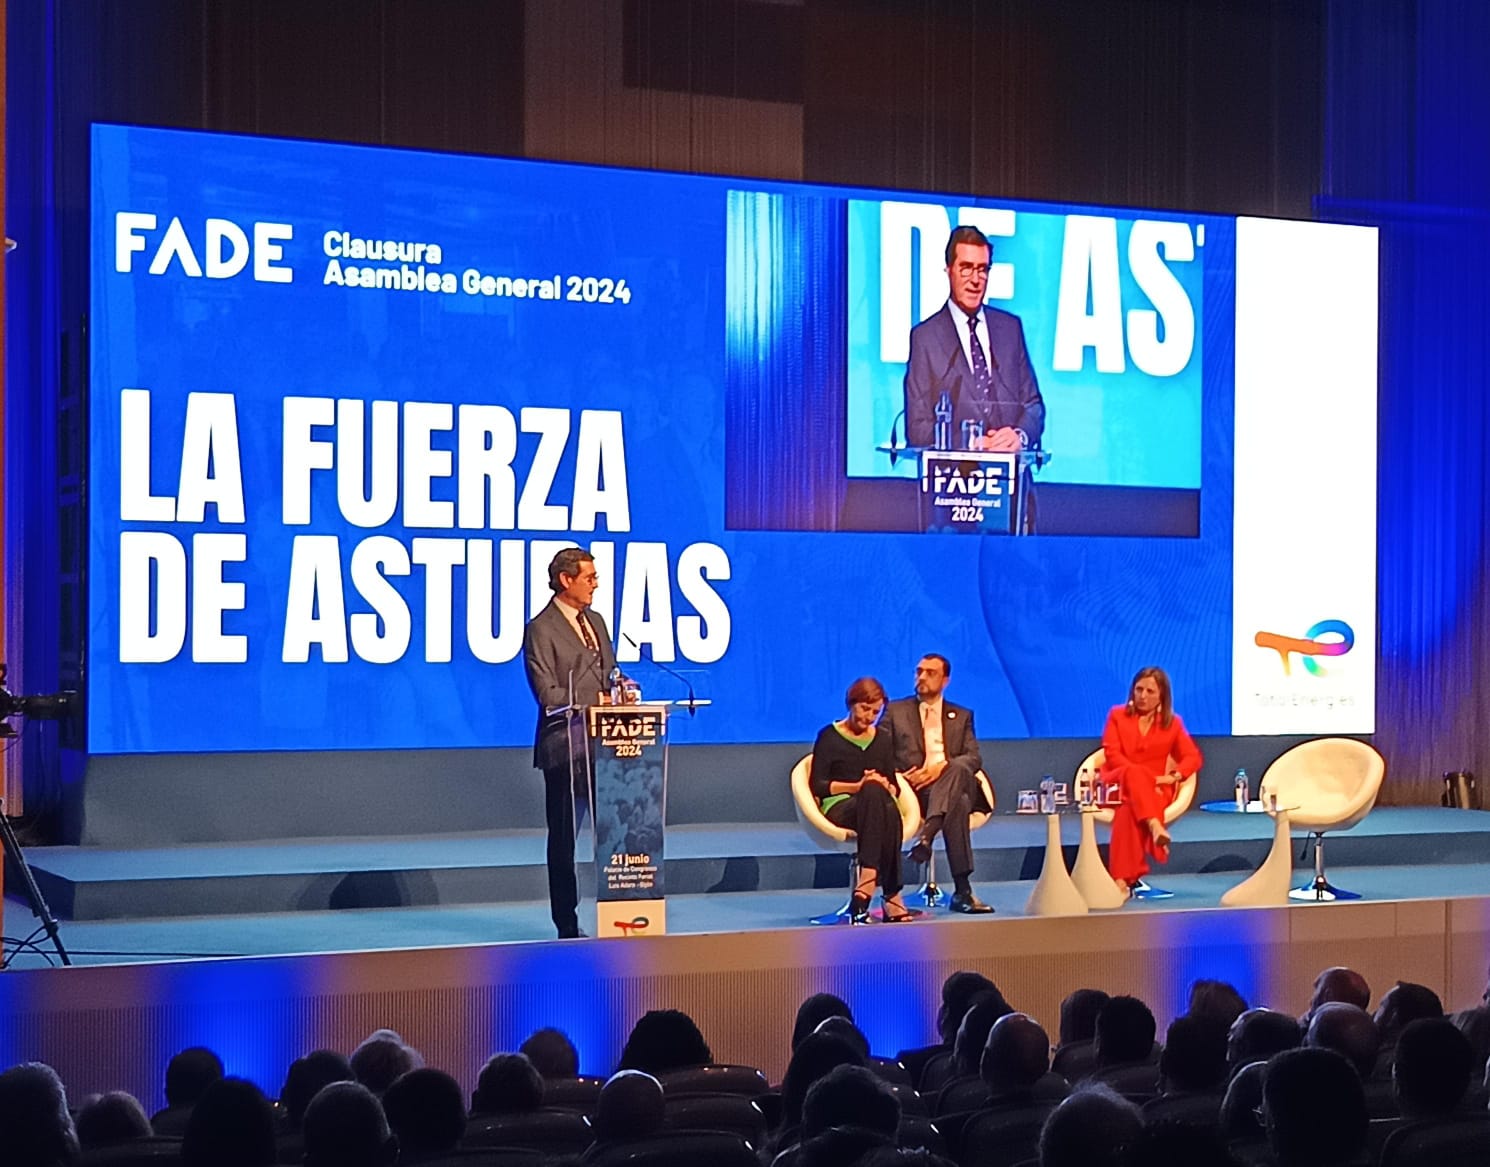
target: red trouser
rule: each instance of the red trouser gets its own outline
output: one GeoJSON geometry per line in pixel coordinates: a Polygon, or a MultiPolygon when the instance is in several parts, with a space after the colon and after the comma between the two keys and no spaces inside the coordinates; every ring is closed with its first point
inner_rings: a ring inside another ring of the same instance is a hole
{"type": "Polygon", "coordinates": [[[1109,870],[1112,877],[1132,885],[1149,870],[1147,857],[1152,856],[1160,862],[1168,862],[1168,847],[1156,848],[1147,824],[1149,819],[1158,819],[1162,824],[1165,810],[1172,801],[1177,785],[1158,785],[1155,777],[1134,764],[1116,771],[1107,771],[1107,781],[1116,776],[1121,788],[1123,802],[1114,811],[1110,840],[1109,870]]]}

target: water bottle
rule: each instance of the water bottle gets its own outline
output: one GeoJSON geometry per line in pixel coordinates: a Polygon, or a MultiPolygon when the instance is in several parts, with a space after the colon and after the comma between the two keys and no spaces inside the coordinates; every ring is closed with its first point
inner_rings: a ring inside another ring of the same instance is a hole
{"type": "Polygon", "coordinates": [[[611,705],[620,705],[625,703],[624,677],[618,666],[614,666],[611,671],[609,679],[610,683],[611,705]]]}
{"type": "Polygon", "coordinates": [[[1235,796],[1237,811],[1246,813],[1250,801],[1249,780],[1245,768],[1240,768],[1236,771],[1235,780],[1235,796]]]}
{"type": "Polygon", "coordinates": [[[1077,783],[1079,792],[1078,801],[1081,808],[1085,810],[1094,805],[1095,801],[1092,785],[1092,777],[1090,767],[1082,766],[1078,773],[1077,783]]]}
{"type": "Polygon", "coordinates": [[[944,390],[939,397],[934,412],[935,423],[933,445],[936,450],[945,451],[952,449],[952,430],[953,410],[949,392],[944,390]]]}
{"type": "Polygon", "coordinates": [[[1055,792],[1055,783],[1052,775],[1047,774],[1042,777],[1040,789],[1042,813],[1051,814],[1056,813],[1055,792]]]}

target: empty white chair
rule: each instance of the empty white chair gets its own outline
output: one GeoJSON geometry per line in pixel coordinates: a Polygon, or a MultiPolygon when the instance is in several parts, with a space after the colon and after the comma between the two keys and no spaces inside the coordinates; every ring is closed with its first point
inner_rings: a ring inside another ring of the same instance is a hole
{"type": "MultiPolygon", "coordinates": [[[[842,908],[835,912],[811,918],[812,924],[833,924],[846,922],[849,918],[849,902],[858,881],[856,832],[835,824],[824,815],[810,788],[812,754],[807,754],[795,765],[791,774],[791,787],[798,820],[814,843],[825,850],[848,853],[850,857],[848,896],[842,908]]],[[[903,822],[902,846],[907,843],[920,831],[922,823],[919,802],[915,793],[901,776],[897,775],[897,802],[903,822]]]]}
{"type": "Polygon", "coordinates": [[[1277,758],[1264,773],[1258,792],[1264,806],[1286,808],[1291,827],[1304,829],[1315,836],[1315,871],[1312,883],[1289,892],[1290,898],[1321,901],[1360,898],[1358,894],[1335,888],[1326,879],[1323,840],[1324,833],[1348,830],[1363,820],[1373,807],[1385,775],[1385,761],[1369,744],[1348,738],[1327,738],[1301,743],[1277,758]]]}

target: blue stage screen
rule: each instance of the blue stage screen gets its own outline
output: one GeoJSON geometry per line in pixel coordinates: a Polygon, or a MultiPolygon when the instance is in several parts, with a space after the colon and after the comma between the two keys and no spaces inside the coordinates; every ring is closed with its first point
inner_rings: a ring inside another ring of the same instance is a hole
{"type": "Polygon", "coordinates": [[[523,623],[548,600],[546,564],[562,545],[591,546],[602,578],[595,604],[617,634],[617,657],[652,698],[682,697],[681,672],[712,705],[689,725],[690,741],[811,741],[856,675],[875,674],[899,695],[924,651],[954,660],[953,697],[974,707],[984,738],[1091,736],[1141,664],[1168,668],[1192,732],[1228,733],[1233,710],[1233,327],[1236,257],[1234,220],[899,194],[127,127],[95,126],[93,144],[90,515],[89,744],[94,753],[518,746],[531,742],[536,713],[520,660],[523,623]],[[1019,314],[1048,415],[1034,538],[917,532],[915,483],[883,453],[905,369],[883,305],[888,289],[896,332],[945,298],[938,233],[956,218],[993,224],[994,260],[1014,273],[1003,304],[991,275],[988,304],[1019,314]],[[902,233],[906,287],[881,257],[884,218],[928,224],[902,233]]]}

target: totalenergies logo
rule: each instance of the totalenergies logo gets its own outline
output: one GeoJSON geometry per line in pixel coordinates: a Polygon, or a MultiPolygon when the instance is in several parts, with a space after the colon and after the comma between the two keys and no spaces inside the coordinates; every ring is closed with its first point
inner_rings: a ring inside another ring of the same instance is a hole
{"type": "Polygon", "coordinates": [[[1303,637],[1294,637],[1260,630],[1253,640],[1257,646],[1276,651],[1279,655],[1285,675],[1291,675],[1291,655],[1301,655],[1305,669],[1313,676],[1324,676],[1328,671],[1313,658],[1323,656],[1342,656],[1350,651],[1354,642],[1354,632],[1350,625],[1340,620],[1324,620],[1315,624],[1307,630],[1303,637]],[[1321,640],[1322,636],[1340,637],[1339,639],[1321,640]]]}

